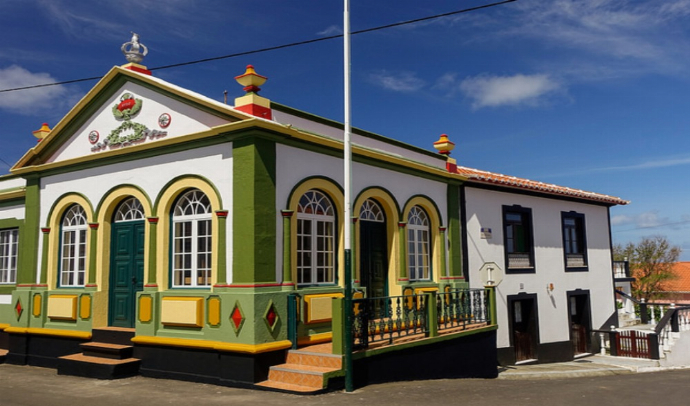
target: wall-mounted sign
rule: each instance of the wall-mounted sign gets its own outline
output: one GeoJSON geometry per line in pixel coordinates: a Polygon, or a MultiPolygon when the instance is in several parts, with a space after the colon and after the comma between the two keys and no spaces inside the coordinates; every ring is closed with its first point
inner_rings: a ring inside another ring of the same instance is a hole
{"type": "Polygon", "coordinates": [[[171,121],[171,117],[169,113],[164,113],[160,115],[158,119],[158,123],[161,128],[166,128],[170,125],[171,121]]]}
{"type": "MultiPolygon", "coordinates": [[[[142,108],[143,100],[136,98],[133,94],[126,92],[120,98],[120,102],[114,105],[112,109],[113,116],[118,120],[123,121],[121,125],[112,131],[102,142],[93,143],[92,152],[97,152],[105,149],[109,147],[124,147],[136,143],[142,142],[147,139],[154,139],[166,136],[168,132],[157,130],[152,130],[148,128],[143,124],[132,121],[132,117],[136,116],[142,108]]],[[[168,125],[171,120],[168,114],[168,125]]],[[[159,118],[159,126],[161,123],[161,118],[159,118]]],[[[91,134],[88,139],[91,141],[91,134]]]]}
{"type": "Polygon", "coordinates": [[[491,239],[492,237],[492,230],[493,229],[489,228],[482,227],[480,230],[480,238],[483,239],[491,239]]]}
{"type": "Polygon", "coordinates": [[[91,144],[96,144],[99,140],[100,136],[98,132],[98,131],[94,131],[96,130],[90,132],[88,137],[91,144]]]}

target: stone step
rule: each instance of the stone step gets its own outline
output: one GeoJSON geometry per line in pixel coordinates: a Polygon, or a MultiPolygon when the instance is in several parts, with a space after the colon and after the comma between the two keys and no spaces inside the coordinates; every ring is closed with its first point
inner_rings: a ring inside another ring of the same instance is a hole
{"type": "Polygon", "coordinates": [[[132,345],[131,339],[135,336],[135,328],[108,327],[102,327],[92,329],[92,341],[106,343],[124,345],[132,345]]]}
{"type": "Polygon", "coordinates": [[[140,360],[135,358],[117,359],[90,356],[79,353],[60,357],[58,359],[57,371],[59,375],[69,375],[100,379],[118,379],[133,376],[139,373],[140,360]]]}
{"type": "Polygon", "coordinates": [[[282,364],[270,367],[269,372],[268,381],[295,385],[312,388],[316,390],[323,389],[326,383],[324,379],[324,374],[338,370],[333,368],[293,364],[282,364]]]}
{"type": "Polygon", "coordinates": [[[281,382],[269,381],[265,381],[256,384],[255,386],[259,389],[266,389],[274,391],[290,393],[313,394],[319,393],[322,389],[285,383],[281,382]]]}
{"type": "Polygon", "coordinates": [[[80,344],[81,347],[85,356],[89,356],[113,359],[123,359],[132,358],[134,346],[128,345],[115,344],[99,342],[89,342],[80,344]]]}
{"type": "Polygon", "coordinates": [[[288,353],[286,363],[291,364],[306,365],[331,368],[335,370],[342,369],[342,356],[333,354],[328,354],[312,352],[305,350],[290,350],[288,353]]]}
{"type": "Polygon", "coordinates": [[[6,356],[8,352],[8,350],[2,349],[0,349],[0,364],[4,363],[5,362],[6,356]]]}

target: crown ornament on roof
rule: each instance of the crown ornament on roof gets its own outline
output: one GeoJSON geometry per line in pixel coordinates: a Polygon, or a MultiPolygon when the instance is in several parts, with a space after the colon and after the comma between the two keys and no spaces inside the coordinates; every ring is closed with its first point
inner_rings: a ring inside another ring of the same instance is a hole
{"type": "Polygon", "coordinates": [[[148,52],[148,48],[143,44],[139,42],[139,35],[133,32],[132,33],[132,38],[130,42],[127,42],[122,45],[121,50],[125,56],[128,62],[133,63],[141,63],[148,52]]]}

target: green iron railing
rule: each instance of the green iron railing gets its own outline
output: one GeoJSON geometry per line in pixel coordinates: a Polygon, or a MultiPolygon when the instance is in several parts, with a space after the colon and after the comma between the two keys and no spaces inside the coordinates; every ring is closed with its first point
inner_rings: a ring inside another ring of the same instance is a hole
{"type": "Polygon", "coordinates": [[[396,339],[417,335],[421,338],[432,337],[445,332],[486,326],[492,324],[491,299],[487,289],[448,289],[440,294],[436,292],[396,296],[353,299],[353,350],[367,349],[373,344],[393,344],[396,339]]]}

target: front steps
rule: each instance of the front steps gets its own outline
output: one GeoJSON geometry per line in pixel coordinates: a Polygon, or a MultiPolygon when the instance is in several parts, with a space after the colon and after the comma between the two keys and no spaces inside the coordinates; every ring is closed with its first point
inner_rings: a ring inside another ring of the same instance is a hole
{"type": "Polygon", "coordinates": [[[5,362],[6,356],[8,352],[8,350],[2,349],[0,349],[0,364],[4,363],[5,362]]]}
{"type": "Polygon", "coordinates": [[[109,327],[92,330],[92,342],[81,344],[82,352],[58,358],[58,374],[78,376],[100,379],[115,379],[133,376],[139,373],[140,360],[132,357],[133,349],[131,339],[135,334],[134,329],[109,327]]]}
{"type": "Polygon", "coordinates": [[[329,343],[307,347],[297,350],[290,350],[287,356],[286,363],[270,367],[268,380],[257,384],[259,388],[295,393],[309,394],[320,392],[328,388],[330,378],[342,376],[342,356],[331,354],[332,345],[329,343]]]}

